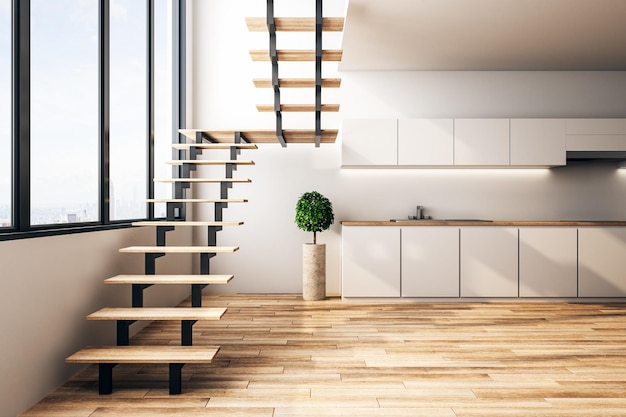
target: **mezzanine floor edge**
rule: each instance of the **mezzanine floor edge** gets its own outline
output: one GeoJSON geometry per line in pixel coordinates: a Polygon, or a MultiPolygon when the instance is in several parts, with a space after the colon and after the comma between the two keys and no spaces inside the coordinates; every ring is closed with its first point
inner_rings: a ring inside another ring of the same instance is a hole
{"type": "MultiPolygon", "coordinates": [[[[22,416],[201,416],[368,416],[439,416],[462,417],[487,416],[626,416],[626,303],[593,302],[577,303],[539,301],[532,303],[512,301],[447,303],[345,302],[336,297],[319,302],[306,302],[298,295],[204,295],[203,305],[229,308],[221,321],[199,322],[194,328],[194,345],[221,346],[221,350],[210,365],[188,364],[183,370],[183,395],[168,396],[165,365],[120,365],[114,369],[113,395],[103,396],[97,394],[97,367],[88,367],[28,411],[22,416]]],[[[151,324],[136,335],[130,342],[152,345],[179,342],[178,323],[160,322],[151,324]]]]}

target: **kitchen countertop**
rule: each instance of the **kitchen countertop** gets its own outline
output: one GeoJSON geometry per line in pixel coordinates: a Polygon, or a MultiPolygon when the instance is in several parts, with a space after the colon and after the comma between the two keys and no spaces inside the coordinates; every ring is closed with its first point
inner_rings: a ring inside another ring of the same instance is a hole
{"type": "Polygon", "coordinates": [[[434,220],[402,221],[341,221],[342,226],[436,226],[573,226],[577,227],[602,226],[617,226],[626,227],[626,221],[556,221],[508,221],[460,220],[442,220],[432,219],[434,220]]]}

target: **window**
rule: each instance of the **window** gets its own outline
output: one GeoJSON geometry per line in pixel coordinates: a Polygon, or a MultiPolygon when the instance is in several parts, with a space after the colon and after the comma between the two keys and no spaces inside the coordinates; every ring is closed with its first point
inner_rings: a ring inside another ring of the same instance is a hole
{"type": "Polygon", "coordinates": [[[147,2],[135,0],[113,0],[110,6],[110,214],[111,220],[146,218],[147,178],[148,103],[147,98],[148,79],[147,56],[147,2]]]}
{"type": "Polygon", "coordinates": [[[11,4],[11,0],[0,0],[0,227],[7,227],[12,225],[11,195],[12,191],[11,182],[12,177],[11,136],[12,121],[11,100],[11,4]]]}
{"type": "Polygon", "coordinates": [[[131,220],[165,216],[165,204],[158,205],[154,212],[148,210],[147,198],[168,198],[172,194],[170,185],[151,186],[151,176],[168,177],[179,169],[163,163],[172,158],[171,142],[178,139],[177,130],[184,107],[180,108],[182,79],[177,79],[185,68],[178,55],[184,46],[185,0],[0,0],[0,241],[60,234],[128,227],[131,220]]]}
{"type": "Polygon", "coordinates": [[[31,92],[30,134],[31,148],[31,225],[89,222],[98,221],[99,174],[98,167],[99,156],[98,89],[99,82],[98,75],[98,1],[50,0],[31,0],[31,16],[30,20],[31,92]]]}
{"type": "MultiPolygon", "coordinates": [[[[164,162],[172,159],[172,137],[174,133],[173,102],[174,104],[173,65],[174,52],[172,40],[173,26],[173,6],[171,0],[155,0],[154,5],[154,122],[155,148],[155,178],[172,178],[172,167],[164,162]]],[[[161,199],[172,197],[172,185],[167,183],[155,183],[154,196],[161,199]]],[[[166,217],[165,203],[155,204],[154,217],[166,217]]]]}

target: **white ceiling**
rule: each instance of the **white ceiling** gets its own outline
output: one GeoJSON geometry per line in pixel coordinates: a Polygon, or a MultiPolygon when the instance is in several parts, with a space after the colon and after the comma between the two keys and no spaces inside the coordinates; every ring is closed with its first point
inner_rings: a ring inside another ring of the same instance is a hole
{"type": "Polygon", "coordinates": [[[626,70],[626,0],[349,0],[343,39],[344,54],[339,70],[626,70]]]}

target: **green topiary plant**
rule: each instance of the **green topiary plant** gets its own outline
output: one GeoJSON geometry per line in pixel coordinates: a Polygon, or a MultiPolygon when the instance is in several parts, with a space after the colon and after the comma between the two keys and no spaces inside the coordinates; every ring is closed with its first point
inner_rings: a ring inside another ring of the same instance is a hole
{"type": "Polygon", "coordinates": [[[313,232],[313,244],[316,244],[316,233],[328,229],[334,220],[332,204],[328,199],[316,191],[312,191],[303,194],[297,202],[296,211],[295,222],[300,229],[309,232],[313,232]]]}

